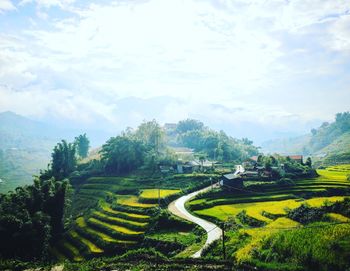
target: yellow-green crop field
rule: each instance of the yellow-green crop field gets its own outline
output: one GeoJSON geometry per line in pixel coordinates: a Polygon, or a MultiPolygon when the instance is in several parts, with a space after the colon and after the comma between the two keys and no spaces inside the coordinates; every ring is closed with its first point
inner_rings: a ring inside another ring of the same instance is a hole
{"type": "Polygon", "coordinates": [[[100,202],[100,206],[101,208],[104,212],[118,216],[118,215],[120,216],[129,218],[131,220],[133,219],[145,221],[149,219],[151,217],[147,215],[137,214],[129,212],[124,212],[112,209],[106,202],[100,202]]]}
{"type": "MultiPolygon", "coordinates": [[[[159,193],[158,189],[144,189],[140,195],[141,198],[150,199],[154,199],[158,198],[158,193],[159,193]]],[[[160,189],[160,198],[164,198],[169,196],[172,195],[177,194],[182,190],[176,189],[160,189]]]]}
{"type": "Polygon", "coordinates": [[[242,211],[246,209],[247,214],[252,217],[265,222],[271,222],[272,220],[262,215],[263,211],[271,214],[278,215],[285,215],[287,209],[295,209],[303,204],[307,204],[312,207],[320,207],[326,202],[334,202],[343,200],[345,198],[342,196],[335,196],[331,197],[319,197],[306,200],[296,200],[294,199],[278,201],[254,202],[250,203],[246,203],[227,205],[220,205],[207,209],[199,210],[193,212],[199,215],[211,216],[212,217],[224,221],[228,220],[231,216],[232,218],[242,211]]]}
{"type": "Polygon", "coordinates": [[[281,217],[270,223],[265,227],[261,228],[249,229],[241,229],[240,232],[242,234],[248,234],[251,238],[250,242],[235,252],[235,257],[238,262],[242,262],[247,261],[251,259],[255,250],[260,247],[262,240],[268,237],[282,229],[289,228],[294,228],[300,226],[299,223],[285,217],[281,217]]]}
{"type": "Polygon", "coordinates": [[[78,240],[85,245],[86,245],[91,253],[103,253],[103,250],[87,239],[78,234],[76,231],[70,231],[70,233],[71,237],[76,239],[78,240]]]}
{"type": "MultiPolygon", "coordinates": [[[[303,225],[286,217],[288,211],[299,207],[303,204],[313,207],[319,207],[343,200],[350,197],[345,194],[341,194],[342,189],[350,189],[350,182],[346,179],[350,172],[350,165],[339,165],[323,169],[317,170],[319,176],[313,179],[295,180],[294,185],[281,187],[276,184],[262,184],[262,188],[255,193],[241,192],[232,193],[219,191],[215,194],[210,194],[201,198],[192,200],[188,205],[196,215],[207,217],[222,221],[235,221],[240,224],[242,224],[236,216],[244,210],[248,216],[264,222],[265,226],[256,228],[244,226],[240,228],[233,239],[228,240],[227,245],[237,246],[237,243],[242,243],[241,238],[246,238],[244,244],[235,251],[233,257],[239,262],[246,262],[252,260],[257,250],[261,249],[263,241],[277,233],[284,230],[295,229],[303,229],[303,225]],[[338,196],[312,196],[312,193],[320,193],[335,188],[340,191],[338,196]],[[299,195],[307,195],[309,196],[305,199],[299,195]]],[[[337,213],[328,213],[327,216],[330,221],[345,223],[350,222],[350,218],[337,213]]]]}
{"type": "Polygon", "coordinates": [[[107,223],[92,217],[87,221],[93,222],[92,223],[100,225],[110,229],[114,231],[123,233],[129,235],[139,235],[143,233],[143,232],[131,230],[125,227],[123,227],[116,225],[107,223]]]}
{"type": "Polygon", "coordinates": [[[117,195],[117,202],[118,204],[133,207],[146,208],[150,208],[155,207],[158,205],[156,204],[141,203],[138,201],[138,197],[133,195],[117,195]]]}

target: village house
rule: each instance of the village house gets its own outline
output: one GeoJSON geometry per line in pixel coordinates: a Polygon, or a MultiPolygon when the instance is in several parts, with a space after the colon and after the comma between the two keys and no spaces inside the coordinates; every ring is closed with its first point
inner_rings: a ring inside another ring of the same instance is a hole
{"type": "Polygon", "coordinates": [[[285,156],[286,158],[288,157],[292,160],[297,162],[301,164],[303,163],[303,156],[301,155],[288,155],[290,156],[285,156]]]}
{"type": "Polygon", "coordinates": [[[233,174],[235,173],[232,173],[228,174],[222,175],[220,183],[221,187],[222,186],[226,189],[243,188],[243,179],[238,175],[233,174]]]}

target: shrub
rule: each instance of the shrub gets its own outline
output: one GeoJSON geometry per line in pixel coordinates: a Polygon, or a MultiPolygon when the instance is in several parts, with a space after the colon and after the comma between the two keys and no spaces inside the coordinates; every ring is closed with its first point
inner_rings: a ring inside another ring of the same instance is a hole
{"type": "Polygon", "coordinates": [[[281,179],[277,181],[277,184],[281,186],[291,186],[295,185],[295,184],[292,179],[288,178],[281,178],[281,179]]]}
{"type": "Polygon", "coordinates": [[[252,227],[260,227],[265,225],[266,223],[264,222],[249,216],[247,214],[246,210],[244,210],[239,213],[238,213],[236,217],[242,222],[240,223],[246,224],[252,227]]]}
{"type": "Polygon", "coordinates": [[[321,208],[312,208],[306,205],[307,204],[302,204],[301,206],[288,212],[287,217],[300,223],[305,224],[321,220],[326,212],[321,208]]]}

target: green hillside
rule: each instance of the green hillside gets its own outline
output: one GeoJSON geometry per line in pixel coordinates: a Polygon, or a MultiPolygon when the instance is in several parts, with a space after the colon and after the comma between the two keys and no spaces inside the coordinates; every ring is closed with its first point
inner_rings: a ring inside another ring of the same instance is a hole
{"type": "Polygon", "coordinates": [[[162,252],[173,256],[182,251],[186,248],[200,243],[203,239],[195,237],[194,225],[174,218],[165,213],[158,208],[158,189],[154,189],[162,181],[161,186],[167,188],[160,190],[161,207],[166,207],[170,201],[185,191],[209,184],[209,177],[214,175],[197,174],[193,175],[188,174],[169,176],[162,180],[160,176],[147,177],[145,172],[142,178],[136,175],[131,175],[123,177],[92,177],[77,186],[72,202],[74,221],[61,240],[54,245],[52,250],[57,260],[68,259],[75,261],[80,261],[98,256],[107,256],[118,253],[122,253],[132,249],[152,247],[156,244],[162,252]]]}
{"type": "MultiPolygon", "coordinates": [[[[312,179],[304,179],[294,180],[293,184],[283,185],[276,183],[255,184],[235,191],[230,192],[219,190],[198,197],[189,202],[188,206],[194,214],[219,223],[225,222],[227,257],[237,263],[253,265],[264,270],[344,270],[349,267],[350,219],[349,207],[350,199],[350,182],[346,179],[350,172],[350,164],[329,167],[318,171],[319,177],[312,179]]],[[[222,255],[221,243],[219,241],[205,252],[205,256],[220,259],[222,255]]]]}
{"type": "Polygon", "coordinates": [[[279,153],[288,155],[297,154],[309,155],[313,157],[317,165],[330,165],[338,163],[350,163],[350,112],[345,112],[336,114],[335,121],[331,123],[326,122],[316,129],[312,129],[310,134],[298,137],[286,139],[280,139],[267,141],[262,144],[262,150],[271,153],[279,153]]]}

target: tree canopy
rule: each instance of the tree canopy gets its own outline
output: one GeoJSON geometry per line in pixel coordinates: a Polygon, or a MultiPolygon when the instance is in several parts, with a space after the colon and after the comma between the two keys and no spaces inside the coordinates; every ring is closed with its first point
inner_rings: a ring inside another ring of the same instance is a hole
{"type": "Polygon", "coordinates": [[[230,137],[223,131],[217,132],[205,126],[199,121],[189,119],[184,121],[180,121],[177,125],[177,139],[179,144],[193,149],[197,152],[203,152],[207,154],[208,158],[221,161],[243,160],[253,155],[257,155],[260,151],[253,144],[253,142],[245,138],[241,140],[230,137]]]}
{"type": "Polygon", "coordinates": [[[77,151],[77,153],[81,158],[85,158],[87,157],[90,145],[90,142],[86,134],[85,133],[82,135],[77,136],[79,137],[75,137],[75,139],[74,143],[76,147],[77,151]]]}

